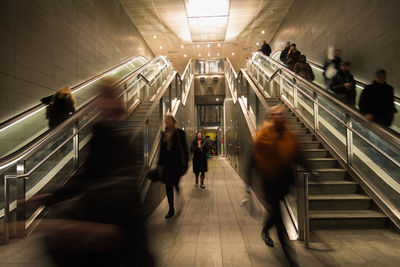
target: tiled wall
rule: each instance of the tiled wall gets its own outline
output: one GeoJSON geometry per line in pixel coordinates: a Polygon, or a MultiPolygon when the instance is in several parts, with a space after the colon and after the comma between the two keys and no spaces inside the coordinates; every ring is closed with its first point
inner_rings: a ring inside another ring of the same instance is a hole
{"type": "Polygon", "coordinates": [[[352,62],[352,71],[356,77],[363,81],[368,82],[372,80],[374,72],[382,67],[388,71],[388,80],[395,88],[396,95],[400,96],[400,32],[399,28],[400,20],[399,14],[400,6],[400,1],[395,0],[299,0],[294,2],[286,17],[270,43],[273,51],[281,49],[286,41],[291,41],[296,43],[299,50],[311,60],[320,63],[324,63],[327,52],[327,47],[331,44],[343,50],[343,58],[352,62]]]}
{"type": "Polygon", "coordinates": [[[40,98],[51,94],[60,87],[65,85],[72,86],[84,81],[130,57],[142,55],[149,59],[153,58],[153,53],[125,12],[118,0],[0,0],[0,122],[23,111],[39,102],[40,98]]]}

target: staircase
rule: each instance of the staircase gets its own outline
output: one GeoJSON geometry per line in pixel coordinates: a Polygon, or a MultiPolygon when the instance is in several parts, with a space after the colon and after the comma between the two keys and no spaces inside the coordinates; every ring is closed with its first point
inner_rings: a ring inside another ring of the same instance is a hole
{"type": "MultiPolygon", "coordinates": [[[[286,118],[288,128],[298,133],[298,137],[301,145],[303,154],[308,161],[312,169],[319,172],[320,176],[316,178],[317,182],[310,179],[309,184],[309,203],[310,229],[336,229],[343,228],[347,229],[372,228],[387,228],[389,225],[389,219],[377,206],[374,202],[351,177],[346,170],[342,168],[336,159],[332,157],[328,151],[293,113],[289,111],[286,118]]],[[[266,99],[267,103],[272,106],[282,102],[276,97],[271,99],[266,99]]]]}

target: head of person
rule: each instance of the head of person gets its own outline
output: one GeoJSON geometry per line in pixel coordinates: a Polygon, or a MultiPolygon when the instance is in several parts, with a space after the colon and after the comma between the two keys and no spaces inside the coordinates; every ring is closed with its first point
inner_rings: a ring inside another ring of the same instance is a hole
{"type": "Polygon", "coordinates": [[[267,41],[263,40],[263,44],[266,44],[266,42],[267,41]]]}
{"type": "Polygon", "coordinates": [[[301,55],[299,58],[299,62],[303,62],[302,63],[306,62],[306,56],[305,55],[301,55]]]}
{"type": "Polygon", "coordinates": [[[288,40],[285,45],[285,47],[289,48],[291,44],[288,40]]]}
{"type": "Polygon", "coordinates": [[[383,69],[379,69],[381,70],[376,71],[374,78],[374,80],[378,83],[382,84],[386,83],[387,74],[385,70],[383,69]]]}
{"type": "Polygon", "coordinates": [[[72,104],[75,109],[76,102],[75,104],[75,99],[70,88],[66,86],[65,86],[56,91],[56,93],[52,96],[53,101],[60,98],[65,97],[69,98],[72,103],[72,104]]]}
{"type": "Polygon", "coordinates": [[[197,140],[201,140],[202,138],[202,131],[201,133],[200,131],[196,133],[196,138],[197,140]]]}
{"type": "Polygon", "coordinates": [[[342,54],[342,50],[338,49],[336,49],[334,53],[335,58],[336,57],[340,57],[342,54]]]}
{"type": "Polygon", "coordinates": [[[285,115],[286,111],[284,106],[282,105],[278,105],[270,107],[269,110],[268,109],[269,119],[279,130],[279,128],[283,128],[285,124],[285,115]]]}
{"type": "Polygon", "coordinates": [[[176,120],[174,116],[170,114],[169,114],[165,116],[164,120],[165,126],[166,124],[166,128],[170,129],[174,129],[176,126],[176,120]]]}
{"type": "Polygon", "coordinates": [[[118,99],[118,90],[114,86],[116,81],[112,79],[105,79],[98,87],[99,92],[100,90],[100,94],[96,104],[100,111],[100,115],[102,119],[111,120],[120,120],[123,115],[125,111],[122,101],[118,99]]]}
{"type": "Polygon", "coordinates": [[[345,62],[342,62],[340,67],[341,69],[341,70],[345,71],[349,71],[351,66],[351,63],[347,61],[343,61],[345,62]]]}

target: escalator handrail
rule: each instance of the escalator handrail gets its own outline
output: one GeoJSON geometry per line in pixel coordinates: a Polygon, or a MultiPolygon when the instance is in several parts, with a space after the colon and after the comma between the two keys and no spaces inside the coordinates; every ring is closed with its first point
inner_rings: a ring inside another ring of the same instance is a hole
{"type": "MultiPolygon", "coordinates": [[[[0,124],[0,132],[4,130],[9,127],[15,123],[25,119],[30,116],[39,111],[45,108],[48,105],[41,103],[38,104],[6,120],[1,123],[0,124]]],[[[119,68],[123,66],[136,59],[138,59],[143,58],[146,62],[145,66],[148,62],[148,60],[143,56],[136,56],[124,61],[121,63],[85,81],[71,88],[72,93],[76,92],[82,88],[87,86],[96,81],[100,79],[119,68]]]]}
{"type": "Polygon", "coordinates": [[[275,60],[271,58],[266,56],[259,52],[255,52],[253,56],[258,54],[259,55],[268,61],[276,65],[284,71],[292,76],[297,80],[306,85],[310,89],[316,93],[333,102],[337,106],[343,110],[344,110],[346,114],[350,116],[350,118],[354,118],[365,127],[367,128],[382,138],[387,142],[395,147],[395,148],[400,149],[400,135],[381,126],[376,123],[368,121],[358,110],[351,108],[321,87],[311,82],[296,74],[285,66],[281,64],[275,60]]]}
{"type": "MultiPolygon", "coordinates": [[[[97,97],[95,97],[87,103],[73,114],[65,121],[55,128],[47,131],[37,138],[21,148],[14,152],[0,159],[0,170],[5,168],[23,159],[39,150],[42,147],[47,144],[53,139],[61,132],[72,123],[75,121],[91,108],[93,104],[97,97]]],[[[126,83],[131,80],[132,77],[137,77],[139,73],[149,66],[156,60],[161,56],[159,56],[149,61],[144,65],[127,76],[128,77],[123,78],[121,82],[117,82],[114,86],[116,88],[122,86],[126,83]]]]}

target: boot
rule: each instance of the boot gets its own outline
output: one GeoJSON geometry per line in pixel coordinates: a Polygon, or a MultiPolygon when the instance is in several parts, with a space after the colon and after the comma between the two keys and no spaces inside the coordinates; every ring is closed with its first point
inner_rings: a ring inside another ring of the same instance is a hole
{"type": "Polygon", "coordinates": [[[206,176],[202,174],[201,177],[201,183],[200,187],[204,189],[205,187],[204,183],[205,177],[206,176]]]}
{"type": "Polygon", "coordinates": [[[168,212],[165,217],[165,219],[167,219],[171,218],[174,214],[174,208],[170,208],[168,212]]]}
{"type": "Polygon", "coordinates": [[[198,176],[200,175],[196,174],[195,177],[195,185],[197,186],[199,182],[199,177],[198,176]]]}

